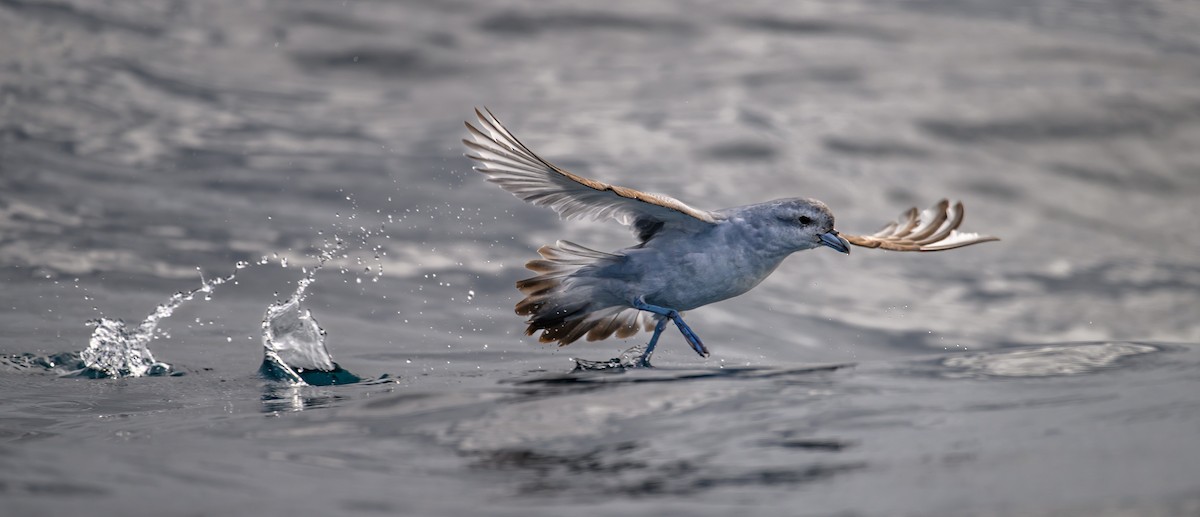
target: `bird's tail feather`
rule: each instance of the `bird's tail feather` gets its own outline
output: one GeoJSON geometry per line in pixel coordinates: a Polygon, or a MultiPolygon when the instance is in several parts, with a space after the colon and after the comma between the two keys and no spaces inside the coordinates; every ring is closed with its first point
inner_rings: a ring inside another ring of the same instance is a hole
{"type": "Polygon", "coordinates": [[[603,340],[615,334],[619,338],[628,338],[643,329],[651,330],[656,322],[653,317],[635,309],[618,306],[597,306],[592,295],[594,288],[572,275],[583,267],[618,258],[620,256],[597,251],[566,241],[559,241],[555,244],[544,246],[538,250],[542,258],[529,261],[525,266],[539,275],[516,282],[516,286],[526,297],[517,304],[515,310],[518,315],[529,316],[526,334],[533,335],[542,330],[539,342],[557,342],[562,346],[586,336],[588,341],[603,340]]]}

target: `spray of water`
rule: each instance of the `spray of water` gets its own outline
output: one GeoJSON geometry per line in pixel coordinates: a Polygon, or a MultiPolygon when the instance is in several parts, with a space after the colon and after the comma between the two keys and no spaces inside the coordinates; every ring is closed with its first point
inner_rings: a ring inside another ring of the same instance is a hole
{"type": "Polygon", "coordinates": [[[239,271],[247,266],[247,262],[237,262],[235,271],[229,275],[207,280],[201,277],[201,286],[189,291],[181,291],[174,294],[164,303],[159,305],[146,319],[136,326],[130,327],[121,319],[100,318],[88,321],[89,325],[95,327],[87,347],[79,354],[86,370],[98,376],[117,377],[138,377],[146,375],[163,375],[171,372],[171,365],[155,359],[147,346],[157,335],[159,322],[172,315],[177,308],[202,293],[207,301],[215,288],[234,279],[239,271]]]}
{"type": "Polygon", "coordinates": [[[320,326],[309,310],[303,308],[302,303],[307,296],[307,289],[315,280],[317,272],[337,254],[345,249],[345,243],[335,236],[335,242],[326,244],[318,259],[318,265],[306,270],[304,276],[297,283],[297,287],[290,297],[268,306],[262,322],[264,357],[260,372],[266,378],[295,386],[342,384],[358,382],[359,378],[339,367],[333,360],[326,345],[326,332],[320,326]]]}
{"type": "Polygon", "coordinates": [[[575,358],[573,360],[576,364],[573,371],[577,372],[588,371],[623,371],[627,369],[643,367],[646,366],[641,363],[641,356],[646,351],[647,344],[643,343],[629,348],[623,352],[618,357],[610,359],[606,361],[593,361],[575,358]]]}
{"type": "MultiPolygon", "coordinates": [[[[359,378],[340,368],[332,359],[326,346],[326,334],[309,311],[302,306],[308,288],[315,280],[317,272],[328,262],[338,256],[345,258],[346,243],[335,235],[333,243],[326,240],[315,267],[306,269],[291,297],[268,306],[262,322],[264,358],[260,373],[270,379],[297,386],[306,384],[323,385],[359,382],[359,378]]],[[[156,359],[147,345],[159,334],[158,325],[179,307],[202,293],[207,301],[216,287],[234,279],[250,263],[239,261],[233,274],[208,280],[201,277],[201,286],[193,290],[177,292],[138,325],[132,327],[119,319],[100,318],[87,323],[95,328],[87,346],[79,355],[85,375],[96,377],[137,377],[147,375],[162,375],[171,373],[172,366],[156,359]]],[[[358,257],[357,263],[375,282],[383,274],[382,255],[386,255],[381,245],[370,245],[372,234],[383,235],[385,225],[381,224],[376,232],[359,225],[356,239],[363,250],[373,250],[376,264],[373,270],[358,257]]],[[[357,205],[351,196],[346,196],[355,210],[347,220],[357,220],[357,205]]],[[[287,257],[278,259],[283,267],[288,267],[287,257]]],[[[24,364],[17,357],[8,362],[15,365],[24,364]]],[[[264,256],[258,264],[268,264],[268,259],[264,256]]],[[[361,276],[355,280],[361,284],[361,276]]]]}
{"type": "MultiPolygon", "coordinates": [[[[326,241],[314,267],[306,269],[295,290],[289,298],[276,302],[268,307],[262,321],[264,357],[259,373],[265,378],[292,386],[345,384],[360,382],[360,378],[340,367],[332,358],[326,344],[327,333],[317,322],[311,311],[302,306],[308,294],[307,289],[315,280],[317,273],[330,261],[336,258],[349,258],[343,253],[349,245],[335,234],[332,242],[326,241]]],[[[356,264],[375,282],[383,274],[382,255],[386,254],[379,244],[372,245],[370,241],[374,235],[385,235],[385,223],[381,223],[378,229],[374,231],[360,225],[357,232],[351,232],[358,249],[374,251],[375,268],[365,265],[361,257],[356,258],[356,264]]],[[[357,204],[352,196],[345,196],[353,209],[346,221],[351,222],[357,219],[357,204]]],[[[362,277],[356,276],[356,283],[362,283],[362,277]]],[[[343,265],[341,272],[345,275],[348,271],[343,265]]]]}

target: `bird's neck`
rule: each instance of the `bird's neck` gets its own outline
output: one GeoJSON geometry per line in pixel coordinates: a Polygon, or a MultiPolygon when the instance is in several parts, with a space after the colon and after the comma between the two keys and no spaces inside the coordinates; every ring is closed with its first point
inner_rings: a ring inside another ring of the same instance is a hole
{"type": "Polygon", "coordinates": [[[730,220],[730,229],[731,239],[740,241],[740,248],[759,257],[765,262],[772,262],[777,263],[796,251],[794,247],[773,235],[771,223],[749,218],[736,218],[730,220]]]}

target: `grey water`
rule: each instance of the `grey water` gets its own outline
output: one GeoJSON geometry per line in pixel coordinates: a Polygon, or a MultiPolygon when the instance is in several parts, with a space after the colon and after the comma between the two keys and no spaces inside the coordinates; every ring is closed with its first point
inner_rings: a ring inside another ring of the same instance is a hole
{"type": "Polygon", "coordinates": [[[0,466],[0,505],[5,515],[1050,515],[1200,515],[1200,213],[1200,8],[1195,2],[1118,0],[745,2],[169,1],[0,0],[0,466]],[[648,337],[553,347],[524,336],[514,286],[537,247],[563,237],[603,251],[628,246],[633,238],[619,225],[562,221],[484,182],[461,155],[462,121],[486,104],[530,146],[569,170],[713,209],[787,196],[813,196],[831,205],[842,231],[868,234],[905,209],[949,197],[966,202],[966,229],[1000,236],[1001,242],[936,254],[808,252],[796,255],[750,294],[687,313],[713,357],[697,358],[675,332],[664,335],[653,368],[573,372],[577,359],[604,362],[648,337]],[[78,375],[97,321],[125,321],[127,334],[165,302],[202,284],[197,269],[208,279],[238,276],[158,317],[144,349],[169,375],[78,375]],[[261,375],[268,330],[319,352],[310,365],[363,380],[295,383],[261,375]],[[264,329],[270,310],[294,299],[277,329],[264,329]],[[347,246],[323,259],[336,238],[347,246]]]}

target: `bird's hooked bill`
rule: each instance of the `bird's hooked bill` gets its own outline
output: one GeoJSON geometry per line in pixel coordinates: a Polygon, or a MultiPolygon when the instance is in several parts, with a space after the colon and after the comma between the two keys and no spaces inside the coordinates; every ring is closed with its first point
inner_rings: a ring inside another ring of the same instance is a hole
{"type": "Polygon", "coordinates": [[[835,229],[820,235],[820,239],[822,244],[842,253],[849,254],[850,252],[850,243],[845,239],[839,236],[835,229]]]}

